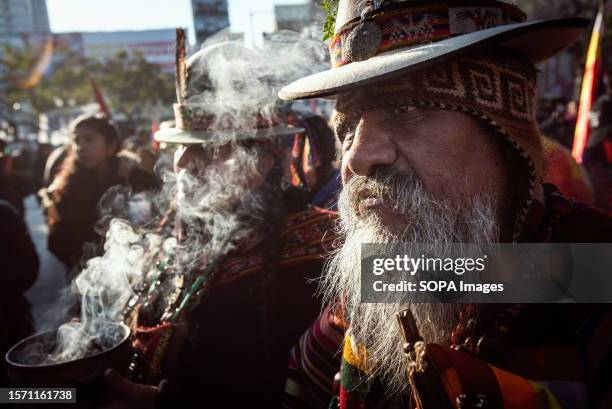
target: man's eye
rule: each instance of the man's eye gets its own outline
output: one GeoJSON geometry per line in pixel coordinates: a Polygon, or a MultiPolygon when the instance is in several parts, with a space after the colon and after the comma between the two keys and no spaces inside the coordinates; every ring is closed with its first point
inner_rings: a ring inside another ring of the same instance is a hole
{"type": "Polygon", "coordinates": [[[404,106],[399,106],[395,108],[389,112],[389,119],[401,122],[420,122],[423,118],[423,110],[417,107],[408,105],[404,106]]]}
{"type": "Polygon", "coordinates": [[[396,106],[393,110],[393,114],[396,115],[407,114],[405,113],[413,112],[417,110],[417,107],[409,105],[402,105],[400,106],[396,106]]]}
{"type": "Polygon", "coordinates": [[[355,133],[354,129],[350,131],[345,133],[341,141],[343,145],[349,145],[352,143],[355,133]]]}
{"type": "Polygon", "coordinates": [[[357,127],[358,121],[356,120],[347,120],[342,126],[338,133],[338,138],[343,145],[347,140],[352,140],[354,136],[357,127]]]}

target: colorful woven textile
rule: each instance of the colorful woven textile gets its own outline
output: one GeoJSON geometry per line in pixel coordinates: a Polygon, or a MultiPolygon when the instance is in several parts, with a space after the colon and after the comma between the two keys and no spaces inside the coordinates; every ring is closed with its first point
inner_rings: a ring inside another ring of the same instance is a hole
{"type": "MultiPolygon", "coordinates": [[[[437,345],[428,345],[426,358],[432,372],[425,378],[416,377],[417,389],[424,403],[422,409],[455,408],[457,400],[462,395],[467,398],[485,395],[497,408],[512,409],[547,409],[612,408],[612,305],[547,304],[505,308],[521,312],[509,328],[509,344],[498,351],[494,358],[495,364],[476,353],[464,352],[437,345]]],[[[333,337],[325,336],[327,328],[334,322],[342,322],[338,317],[328,315],[317,322],[294,348],[290,365],[290,379],[287,383],[284,408],[325,408],[331,401],[333,408],[350,409],[385,408],[384,390],[376,379],[369,379],[364,372],[362,362],[364,350],[350,341],[350,330],[342,341],[338,332],[343,327],[337,326],[333,337]],[[334,366],[341,369],[339,392],[330,396],[334,366]],[[339,366],[339,356],[331,352],[343,349],[343,356],[339,366]]],[[[553,185],[544,185],[545,203],[535,202],[530,211],[521,237],[524,242],[612,242],[612,221],[604,214],[588,206],[566,200],[553,185]]],[[[414,408],[413,400],[406,396],[392,401],[393,407],[414,408]]]]}
{"type": "MultiPolygon", "coordinates": [[[[381,29],[382,36],[377,54],[394,49],[428,43],[470,32],[495,27],[500,25],[523,22],[527,17],[515,6],[500,1],[490,0],[471,1],[468,0],[437,4],[420,4],[416,3],[413,7],[402,7],[396,10],[389,9],[367,18],[381,29]]],[[[345,45],[352,31],[361,21],[357,21],[345,25],[333,38],[330,44],[330,53],[333,67],[338,67],[352,62],[349,55],[346,51],[345,45]]]]}
{"type": "MultiPolygon", "coordinates": [[[[285,227],[281,235],[280,239],[284,244],[281,254],[280,263],[281,268],[286,268],[313,260],[321,260],[326,253],[330,249],[335,236],[332,232],[332,221],[335,217],[335,212],[329,211],[311,206],[307,210],[289,216],[285,222],[285,227]]],[[[238,251],[230,254],[226,260],[219,266],[217,286],[232,282],[261,269],[263,262],[262,254],[258,251],[252,251],[244,253],[238,251]]],[[[256,248],[262,238],[255,238],[248,242],[249,248],[256,248]]]]}
{"type": "MultiPolygon", "coordinates": [[[[262,239],[255,237],[246,243],[246,250],[240,247],[229,255],[215,270],[216,278],[207,289],[209,297],[201,291],[192,298],[189,308],[190,312],[181,318],[176,325],[162,323],[156,326],[137,328],[137,338],[134,344],[138,363],[136,380],[154,385],[163,377],[173,377],[163,370],[168,366],[166,352],[172,351],[180,356],[170,366],[176,369],[179,377],[183,373],[208,379],[211,385],[222,381],[223,375],[229,380],[230,374],[211,371],[211,367],[221,368],[230,360],[229,355],[236,357],[234,348],[241,343],[257,357],[244,361],[244,366],[253,372],[254,361],[262,356],[263,347],[259,343],[257,328],[250,328],[259,325],[255,319],[258,315],[256,288],[266,274],[262,252],[262,239]],[[227,337],[233,334],[247,335],[227,343],[227,337]],[[185,326],[190,330],[181,334],[172,329],[185,326]],[[205,360],[207,364],[199,365],[197,359],[205,360]],[[240,322],[240,328],[232,327],[240,322]],[[200,344],[208,346],[205,351],[200,344]]],[[[316,287],[308,282],[319,277],[328,249],[335,237],[332,232],[335,213],[312,207],[304,211],[290,215],[286,219],[279,239],[282,244],[280,252],[278,281],[279,291],[276,295],[275,314],[285,324],[273,327],[274,334],[282,345],[288,344],[284,353],[288,353],[291,347],[320,311],[320,302],[314,296],[316,287]],[[295,319],[290,323],[284,315],[290,315],[295,319]]],[[[246,369],[238,375],[249,378],[254,385],[261,381],[255,374],[246,369]]],[[[284,361],[286,356],[279,347],[279,353],[284,361]]],[[[223,389],[218,385],[216,393],[221,394],[223,389]]],[[[225,388],[229,388],[232,382],[224,382],[225,388]]],[[[231,372],[233,368],[227,367],[225,372],[231,372]]]]}
{"type": "Polygon", "coordinates": [[[297,347],[293,348],[289,361],[289,367],[283,407],[290,408],[299,408],[326,409],[334,393],[333,386],[333,380],[340,367],[342,352],[340,346],[343,342],[344,332],[341,326],[334,322],[334,316],[326,308],[321,315],[308,331],[301,337],[297,347]]]}

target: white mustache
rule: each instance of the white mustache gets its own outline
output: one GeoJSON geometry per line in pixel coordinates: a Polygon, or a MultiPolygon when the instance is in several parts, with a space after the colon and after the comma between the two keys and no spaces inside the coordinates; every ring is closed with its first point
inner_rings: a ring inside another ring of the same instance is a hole
{"type": "MultiPolygon", "coordinates": [[[[340,311],[348,311],[353,340],[367,347],[369,360],[365,363],[372,376],[380,376],[391,392],[398,392],[407,387],[406,376],[407,368],[402,349],[403,339],[396,322],[395,314],[407,306],[395,304],[361,304],[360,256],[362,243],[416,244],[421,243],[431,243],[435,253],[444,255],[448,245],[457,242],[486,243],[496,241],[498,236],[498,221],[496,217],[496,202],[486,197],[476,198],[464,203],[451,203],[437,200],[425,191],[421,182],[413,174],[403,178],[402,173],[389,170],[374,175],[372,179],[357,177],[350,179],[341,192],[338,203],[340,218],[338,232],[344,240],[328,263],[320,288],[326,303],[340,311]],[[366,197],[373,197],[383,201],[397,213],[407,215],[406,226],[387,226],[375,209],[360,210],[359,205],[366,197]]],[[[458,312],[456,305],[431,304],[411,305],[423,337],[429,342],[448,344],[453,323],[458,312]]]]}

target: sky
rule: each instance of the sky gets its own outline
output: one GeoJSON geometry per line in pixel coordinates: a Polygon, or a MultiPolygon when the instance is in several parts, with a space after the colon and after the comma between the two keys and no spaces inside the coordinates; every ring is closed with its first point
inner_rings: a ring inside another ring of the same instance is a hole
{"type": "MultiPolygon", "coordinates": [[[[139,30],[161,28],[187,27],[191,44],[195,42],[190,0],[46,0],[50,23],[51,32],[107,31],[124,30],[139,30]]],[[[259,36],[262,31],[270,31],[274,24],[274,15],[273,10],[274,4],[302,4],[306,0],[228,0],[231,31],[236,32],[244,32],[247,42],[251,42],[250,35],[259,36]]]]}

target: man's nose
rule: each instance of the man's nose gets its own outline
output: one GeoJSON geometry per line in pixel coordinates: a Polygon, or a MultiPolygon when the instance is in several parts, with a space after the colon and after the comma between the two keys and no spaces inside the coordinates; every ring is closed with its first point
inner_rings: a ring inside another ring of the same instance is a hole
{"type": "Polygon", "coordinates": [[[363,176],[369,176],[379,166],[388,166],[393,164],[397,159],[397,148],[390,134],[384,130],[384,123],[370,120],[366,115],[357,127],[352,145],[345,153],[344,159],[347,167],[353,174],[363,176]]]}

